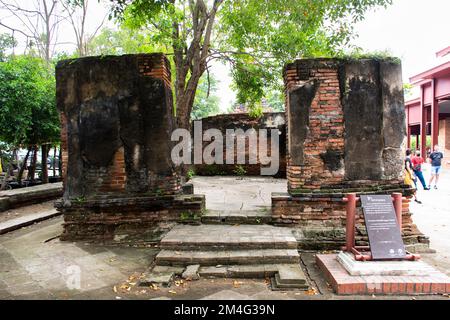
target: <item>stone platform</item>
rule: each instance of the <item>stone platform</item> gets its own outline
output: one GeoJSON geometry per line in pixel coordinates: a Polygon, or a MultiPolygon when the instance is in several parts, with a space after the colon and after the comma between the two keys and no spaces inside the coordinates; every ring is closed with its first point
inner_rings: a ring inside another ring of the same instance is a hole
{"type": "Polygon", "coordinates": [[[428,274],[419,276],[409,275],[351,275],[340,263],[336,254],[316,255],[316,263],[335,292],[341,295],[369,295],[373,294],[390,295],[396,295],[443,294],[450,293],[450,277],[429,266],[422,262],[422,267],[427,266],[428,274]]]}
{"type": "Polygon", "coordinates": [[[350,275],[355,276],[426,276],[434,272],[435,269],[423,261],[359,261],[355,260],[353,254],[346,252],[340,252],[337,257],[337,259],[341,265],[345,268],[350,275]]]}
{"type": "Polygon", "coordinates": [[[0,212],[29,205],[36,203],[39,203],[59,198],[63,195],[63,187],[62,183],[53,183],[49,184],[39,185],[36,186],[18,189],[8,190],[0,192],[0,212]]]}
{"type": "Polygon", "coordinates": [[[309,287],[305,275],[300,265],[300,256],[297,250],[297,243],[291,229],[275,227],[267,225],[201,225],[197,226],[187,225],[177,225],[160,241],[161,252],[155,257],[155,266],[147,272],[143,285],[164,279],[163,284],[169,285],[171,279],[185,270],[196,269],[195,275],[206,278],[272,278],[272,289],[279,290],[301,289],[306,291],[309,287]]]}

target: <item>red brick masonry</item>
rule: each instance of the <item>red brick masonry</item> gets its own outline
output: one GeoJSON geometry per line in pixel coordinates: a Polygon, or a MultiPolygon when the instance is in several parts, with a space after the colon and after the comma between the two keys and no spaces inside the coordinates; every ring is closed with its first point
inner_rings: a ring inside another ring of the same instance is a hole
{"type": "Polygon", "coordinates": [[[336,293],[342,295],[369,295],[373,294],[392,295],[446,294],[450,292],[450,277],[436,270],[436,271],[427,276],[351,276],[341,265],[336,258],[336,254],[316,255],[316,263],[323,273],[328,282],[336,293]]]}

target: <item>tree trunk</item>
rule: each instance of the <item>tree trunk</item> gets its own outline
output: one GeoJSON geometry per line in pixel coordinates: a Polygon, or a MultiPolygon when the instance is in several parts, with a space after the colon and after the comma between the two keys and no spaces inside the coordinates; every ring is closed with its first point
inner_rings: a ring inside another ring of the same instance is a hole
{"type": "Polygon", "coordinates": [[[37,158],[38,148],[36,144],[34,147],[33,145],[33,154],[32,161],[30,167],[29,174],[28,176],[30,181],[33,182],[35,181],[35,177],[37,161],[37,158]]]}
{"type": "Polygon", "coordinates": [[[4,180],[3,180],[1,185],[0,188],[1,191],[5,190],[8,183],[8,180],[10,176],[10,173],[12,165],[10,162],[8,165],[7,172],[6,172],[4,180]]]}
{"type": "Polygon", "coordinates": [[[24,171],[27,166],[28,159],[31,152],[31,147],[29,147],[26,155],[18,173],[18,175],[17,179],[20,187],[22,184],[22,180],[24,171]]]}
{"type": "MultiPolygon", "coordinates": [[[[8,184],[8,179],[9,179],[11,175],[11,171],[13,171],[13,160],[11,160],[8,164],[6,172],[4,179],[1,184],[0,189],[1,191],[5,190],[8,184]]],[[[16,150],[13,150],[13,159],[14,159],[15,153],[16,155],[16,150]]],[[[1,158],[0,160],[1,162],[1,158]]]]}
{"type": "Polygon", "coordinates": [[[43,184],[47,184],[49,182],[48,177],[48,168],[47,164],[48,154],[49,150],[48,145],[43,144],[41,147],[41,162],[42,174],[41,179],[43,184]]]}
{"type": "Polygon", "coordinates": [[[62,169],[62,147],[60,144],[59,150],[58,167],[58,172],[59,176],[62,180],[63,176],[62,169]]]}
{"type": "Polygon", "coordinates": [[[57,176],[56,175],[56,151],[57,153],[56,148],[56,146],[54,146],[53,151],[53,162],[52,160],[53,168],[53,177],[57,176]]]}

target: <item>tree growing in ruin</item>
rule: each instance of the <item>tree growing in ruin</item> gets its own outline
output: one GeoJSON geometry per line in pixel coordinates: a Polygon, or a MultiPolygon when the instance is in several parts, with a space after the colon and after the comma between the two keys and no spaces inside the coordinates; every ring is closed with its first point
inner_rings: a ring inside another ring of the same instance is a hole
{"type": "Polygon", "coordinates": [[[367,10],[376,7],[390,4],[392,0],[269,0],[265,1],[257,0],[228,1],[220,0],[110,0],[112,7],[112,15],[134,29],[145,28],[151,32],[153,41],[169,48],[167,53],[172,55],[176,70],[174,88],[176,99],[176,110],[180,127],[188,128],[196,92],[200,79],[214,60],[225,61],[231,65],[234,82],[238,90],[238,102],[256,103],[264,97],[265,88],[277,83],[282,65],[287,61],[299,57],[320,56],[329,56],[340,52],[350,41],[352,34],[352,25],[356,22],[362,20],[367,10]]]}

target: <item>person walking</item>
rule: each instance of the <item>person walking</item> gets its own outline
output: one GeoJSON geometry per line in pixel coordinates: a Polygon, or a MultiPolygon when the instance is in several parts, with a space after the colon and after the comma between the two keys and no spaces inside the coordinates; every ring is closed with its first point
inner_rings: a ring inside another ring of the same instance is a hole
{"type": "Polygon", "coordinates": [[[424,163],[424,159],[421,157],[421,153],[420,150],[416,150],[415,155],[411,158],[412,168],[415,176],[418,178],[422,185],[424,190],[430,190],[427,186],[423,175],[422,168],[422,164],[424,163]]]}
{"type": "Polygon", "coordinates": [[[435,180],[434,185],[434,189],[438,189],[437,185],[438,185],[440,170],[441,172],[442,160],[444,156],[442,152],[440,152],[438,144],[434,146],[434,150],[429,156],[429,157],[431,164],[431,176],[429,182],[428,188],[431,188],[431,183],[432,185],[433,180],[435,180]]]}
{"type": "Polygon", "coordinates": [[[405,171],[404,179],[404,183],[408,185],[413,189],[414,189],[413,196],[414,194],[414,201],[420,204],[422,204],[422,202],[418,200],[417,195],[417,189],[415,185],[414,176],[411,158],[411,152],[408,148],[406,151],[406,156],[404,162],[404,173],[405,171]]]}

